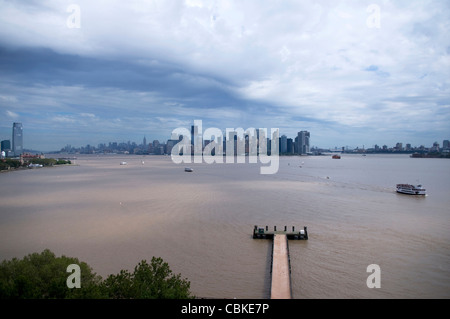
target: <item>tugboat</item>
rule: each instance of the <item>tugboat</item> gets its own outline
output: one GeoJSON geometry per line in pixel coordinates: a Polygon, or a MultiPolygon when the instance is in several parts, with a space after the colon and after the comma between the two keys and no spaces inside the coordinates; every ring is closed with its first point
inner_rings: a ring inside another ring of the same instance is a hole
{"type": "Polygon", "coordinates": [[[333,155],[332,158],[335,159],[339,159],[342,157],[339,155],[333,155]]]}
{"type": "Polygon", "coordinates": [[[422,187],[422,185],[401,184],[397,184],[396,186],[398,194],[399,193],[413,195],[426,195],[426,189],[422,187]]]}

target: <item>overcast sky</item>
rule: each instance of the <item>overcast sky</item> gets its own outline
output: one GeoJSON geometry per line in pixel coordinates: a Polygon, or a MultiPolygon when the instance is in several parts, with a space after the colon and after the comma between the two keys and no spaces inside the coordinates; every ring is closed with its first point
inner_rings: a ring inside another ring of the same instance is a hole
{"type": "Polygon", "coordinates": [[[24,130],[24,147],[43,151],[58,150],[67,144],[74,146],[95,145],[112,141],[141,143],[144,136],[150,141],[156,139],[165,142],[177,127],[190,127],[194,120],[203,120],[203,128],[279,128],[281,133],[293,138],[301,130],[311,131],[311,146],[324,147],[394,145],[398,142],[429,146],[450,137],[450,1],[335,1],[203,1],[199,0],[109,1],[14,1],[0,0],[0,139],[11,139],[12,122],[22,122],[24,130]]]}

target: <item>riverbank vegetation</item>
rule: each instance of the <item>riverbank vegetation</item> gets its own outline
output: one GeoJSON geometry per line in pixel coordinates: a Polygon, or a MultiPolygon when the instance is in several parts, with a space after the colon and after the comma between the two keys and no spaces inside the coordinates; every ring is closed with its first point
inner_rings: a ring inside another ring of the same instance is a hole
{"type": "Polygon", "coordinates": [[[32,158],[25,161],[21,161],[17,159],[8,158],[0,160],[0,170],[7,170],[24,168],[28,168],[32,163],[31,167],[38,165],[42,165],[42,167],[52,166],[57,165],[71,164],[70,160],[59,159],[49,158],[32,158]]]}
{"type": "Polygon", "coordinates": [[[117,275],[109,275],[104,281],[86,262],[80,262],[77,258],[64,256],[56,257],[54,253],[47,249],[40,253],[33,253],[26,256],[22,259],[13,258],[12,260],[3,261],[0,265],[0,299],[187,299],[192,298],[190,291],[190,282],[181,278],[180,274],[173,274],[168,264],[160,258],[152,257],[151,262],[143,260],[135,267],[133,272],[122,270],[117,275]],[[69,288],[68,281],[72,275],[67,266],[74,264],[80,266],[80,288],[69,288]]]}

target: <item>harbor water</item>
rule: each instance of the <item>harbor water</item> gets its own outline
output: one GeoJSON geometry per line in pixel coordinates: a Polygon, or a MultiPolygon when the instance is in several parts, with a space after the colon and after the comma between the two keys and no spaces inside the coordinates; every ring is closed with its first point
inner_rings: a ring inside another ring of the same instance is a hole
{"type": "Polygon", "coordinates": [[[294,298],[450,298],[450,163],[449,159],[411,158],[407,155],[372,155],[342,154],[341,159],[333,159],[329,156],[281,156],[277,174],[261,175],[260,164],[209,164],[205,163],[175,164],[169,156],[101,155],[77,155],[72,165],[14,171],[0,174],[0,260],[7,260],[49,248],[57,255],[76,257],[86,262],[103,278],[124,269],[132,270],[141,260],[162,257],[174,271],[191,282],[191,292],[198,297],[213,298],[270,298],[271,241],[252,239],[254,225],[284,228],[308,226],[309,241],[289,241],[292,293],[294,298]],[[426,197],[397,194],[394,187],[398,183],[422,184],[427,190],[426,197]],[[367,267],[373,264],[380,266],[380,288],[369,288],[367,267]],[[184,171],[187,166],[193,168],[192,172],[184,171]]]}

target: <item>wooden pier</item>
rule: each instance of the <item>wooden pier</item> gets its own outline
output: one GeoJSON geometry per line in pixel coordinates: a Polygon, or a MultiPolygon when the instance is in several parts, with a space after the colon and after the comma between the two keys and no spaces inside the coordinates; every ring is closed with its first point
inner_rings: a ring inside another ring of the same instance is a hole
{"type": "Polygon", "coordinates": [[[273,244],[272,265],[271,295],[271,299],[291,299],[290,267],[288,249],[287,235],[283,234],[278,234],[274,236],[273,244]]]}
{"type": "Polygon", "coordinates": [[[283,230],[277,230],[275,226],[273,231],[269,231],[267,225],[265,229],[254,226],[253,239],[273,239],[272,246],[271,271],[271,299],[292,299],[291,280],[290,276],[291,272],[288,239],[307,240],[308,238],[307,227],[300,231],[296,232],[294,227],[292,227],[292,231],[288,231],[286,225],[283,230]]]}
{"type": "Polygon", "coordinates": [[[288,231],[287,226],[284,226],[284,230],[277,230],[277,228],[275,225],[273,231],[269,231],[268,226],[264,227],[266,228],[261,228],[256,225],[254,227],[253,234],[253,238],[256,239],[273,239],[275,235],[279,234],[283,234],[286,235],[287,239],[303,240],[307,240],[308,238],[308,234],[306,225],[302,230],[296,231],[294,226],[292,226],[292,231],[288,231]]]}

